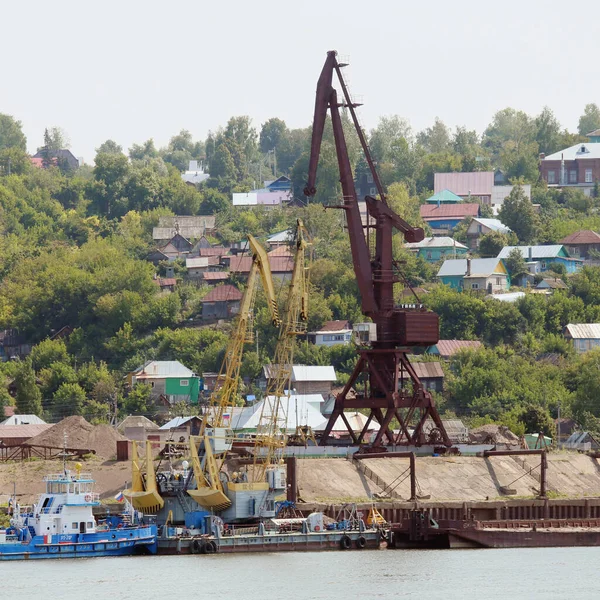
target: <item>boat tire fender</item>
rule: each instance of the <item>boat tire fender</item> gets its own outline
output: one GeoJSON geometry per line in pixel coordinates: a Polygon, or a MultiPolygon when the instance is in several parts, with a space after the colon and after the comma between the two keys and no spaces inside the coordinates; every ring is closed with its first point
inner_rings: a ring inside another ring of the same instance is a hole
{"type": "Polygon", "coordinates": [[[364,549],[366,545],[366,540],[364,536],[359,536],[356,541],[356,547],[359,549],[364,549]]]}
{"type": "Polygon", "coordinates": [[[351,548],[351,539],[348,535],[344,535],[340,540],[340,547],[342,550],[346,550],[351,548]]]}
{"type": "Polygon", "coordinates": [[[203,552],[206,554],[213,554],[217,552],[217,546],[215,542],[211,540],[211,541],[206,542],[203,547],[203,552]]]}
{"type": "Polygon", "coordinates": [[[200,540],[196,539],[194,539],[191,544],[190,547],[190,552],[193,554],[197,554],[203,552],[203,545],[200,540]]]}

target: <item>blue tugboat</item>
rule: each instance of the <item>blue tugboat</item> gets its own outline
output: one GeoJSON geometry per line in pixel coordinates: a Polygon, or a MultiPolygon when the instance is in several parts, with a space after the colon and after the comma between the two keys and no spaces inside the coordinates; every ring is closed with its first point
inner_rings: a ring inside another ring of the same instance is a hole
{"type": "Polygon", "coordinates": [[[21,512],[20,507],[13,502],[11,508],[12,514],[9,528],[0,531],[0,560],[71,558],[128,555],[142,553],[155,554],[157,547],[156,541],[157,533],[156,525],[138,522],[137,513],[133,511],[120,517],[109,517],[103,522],[97,522],[93,514],[93,508],[100,505],[99,495],[93,492],[94,481],[89,474],[80,473],[81,466],[77,465],[76,474],[64,469],[63,473],[45,476],[46,492],[41,495],[30,511],[21,512]]]}

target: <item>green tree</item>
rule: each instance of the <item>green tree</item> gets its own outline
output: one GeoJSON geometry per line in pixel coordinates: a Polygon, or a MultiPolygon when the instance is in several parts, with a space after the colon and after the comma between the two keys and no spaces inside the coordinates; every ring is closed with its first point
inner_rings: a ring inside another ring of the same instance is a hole
{"type": "Polygon", "coordinates": [[[504,261],[511,278],[514,281],[523,275],[528,273],[527,265],[520,249],[518,248],[513,248],[509,253],[507,257],[504,261]]]}
{"type": "Polygon", "coordinates": [[[413,138],[411,127],[407,120],[397,115],[380,117],[376,128],[370,131],[369,143],[374,159],[380,162],[388,160],[393,147],[402,139],[406,140],[408,145],[412,144],[413,138]]]}
{"type": "Polygon", "coordinates": [[[145,384],[137,383],[128,393],[123,402],[123,412],[126,414],[138,414],[145,415],[149,414],[150,406],[150,398],[152,389],[149,384],[145,384]]]}
{"type": "Polygon", "coordinates": [[[36,382],[35,372],[33,370],[31,358],[23,361],[18,367],[14,381],[16,388],[16,407],[19,414],[34,414],[41,417],[42,411],[42,397],[41,392],[36,382]]]}
{"type": "Polygon", "coordinates": [[[417,134],[417,143],[423,147],[428,153],[441,153],[449,150],[451,142],[451,136],[450,129],[436,116],[433,126],[428,128],[417,134]]]}
{"type": "Polygon", "coordinates": [[[112,139],[108,139],[99,146],[96,150],[97,154],[103,153],[112,154],[122,154],[123,150],[122,146],[118,144],[114,141],[112,139]]]}
{"type": "Polygon", "coordinates": [[[68,416],[77,415],[81,415],[83,411],[86,400],[86,395],[84,390],[76,383],[62,383],[53,396],[53,413],[56,419],[62,419],[68,416]]]}
{"type": "Polygon", "coordinates": [[[483,146],[491,151],[494,157],[500,157],[502,150],[504,150],[509,142],[511,143],[510,147],[513,151],[518,153],[524,145],[531,143],[534,140],[535,132],[534,124],[529,116],[525,112],[516,110],[511,108],[507,108],[495,113],[492,122],[485,130],[483,136],[483,146]]]}
{"type": "Polygon", "coordinates": [[[283,120],[276,118],[271,118],[264,123],[261,128],[259,140],[259,145],[261,152],[266,153],[274,149],[278,150],[279,146],[288,133],[287,126],[283,120]]]}
{"type": "Polygon", "coordinates": [[[545,106],[541,112],[534,120],[535,136],[535,140],[538,145],[539,151],[549,155],[561,148],[561,132],[560,125],[553,112],[549,107],[545,106]]]}
{"type": "Polygon", "coordinates": [[[498,231],[491,231],[480,238],[478,250],[482,257],[496,257],[505,246],[509,245],[508,239],[507,235],[498,231]]]}
{"type": "Polygon", "coordinates": [[[129,156],[131,160],[140,160],[153,159],[158,157],[159,155],[158,151],[155,146],[154,141],[151,137],[145,142],[141,144],[133,144],[129,151],[129,156]]]}
{"type": "Polygon", "coordinates": [[[536,235],[537,227],[537,218],[532,204],[525,194],[521,185],[515,185],[501,206],[499,213],[500,220],[516,234],[520,242],[527,244],[532,243],[536,235]]]}
{"type": "Polygon", "coordinates": [[[526,433],[542,433],[547,436],[554,437],[555,431],[554,423],[547,409],[532,404],[525,407],[519,418],[520,421],[524,423],[526,433]]]}
{"type": "Polygon", "coordinates": [[[15,148],[26,152],[26,138],[22,130],[22,126],[21,122],[16,120],[10,115],[0,113],[0,150],[15,148]]]}
{"type": "Polygon", "coordinates": [[[583,113],[579,119],[578,128],[578,133],[583,136],[587,136],[587,134],[600,128],[600,108],[594,103],[590,103],[586,105],[583,113]]]}
{"type": "Polygon", "coordinates": [[[59,362],[64,363],[70,363],[70,358],[64,340],[60,339],[54,340],[46,339],[33,347],[31,354],[33,368],[37,371],[50,367],[51,364],[59,362]]]}

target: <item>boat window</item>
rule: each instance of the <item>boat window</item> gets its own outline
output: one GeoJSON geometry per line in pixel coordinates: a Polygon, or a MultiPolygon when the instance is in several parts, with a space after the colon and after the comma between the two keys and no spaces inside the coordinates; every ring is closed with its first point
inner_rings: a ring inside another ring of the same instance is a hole
{"type": "Polygon", "coordinates": [[[69,483],[69,493],[77,493],[75,484],[71,483],[70,485],[69,483]]]}
{"type": "Polygon", "coordinates": [[[87,524],[87,528],[89,529],[93,529],[94,527],[94,523],[92,522],[88,522],[87,524]]]}
{"type": "Polygon", "coordinates": [[[77,530],[78,528],[78,523],[76,522],[72,522],[72,528],[73,530],[77,530]]]}

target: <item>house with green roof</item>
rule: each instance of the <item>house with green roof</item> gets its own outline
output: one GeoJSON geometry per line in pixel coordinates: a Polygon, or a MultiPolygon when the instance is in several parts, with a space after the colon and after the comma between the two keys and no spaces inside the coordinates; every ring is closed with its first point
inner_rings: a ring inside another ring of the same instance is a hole
{"type": "Polygon", "coordinates": [[[443,190],[439,192],[428,198],[427,198],[426,202],[430,204],[442,204],[457,203],[462,201],[462,198],[451,191],[447,189],[443,189],[443,190]]]}

